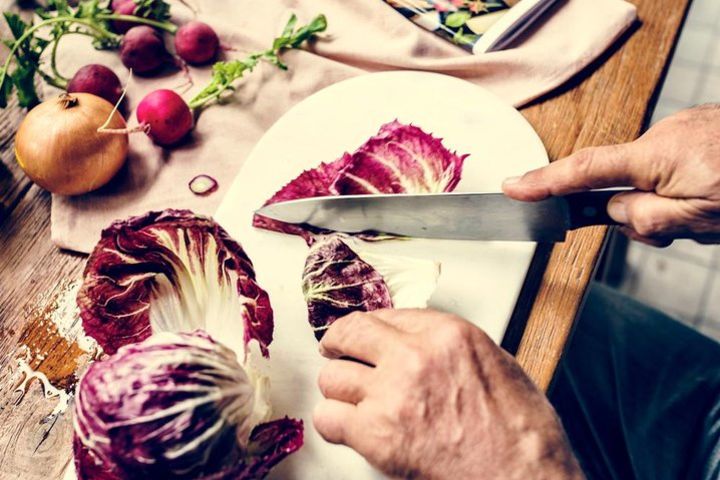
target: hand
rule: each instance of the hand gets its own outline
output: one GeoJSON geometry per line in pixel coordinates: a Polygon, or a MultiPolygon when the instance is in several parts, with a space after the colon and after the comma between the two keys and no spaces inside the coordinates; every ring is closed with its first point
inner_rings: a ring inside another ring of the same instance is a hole
{"type": "Polygon", "coordinates": [[[675,238],[692,238],[702,243],[716,243],[720,241],[720,105],[707,105],[683,111],[660,121],[634,142],[620,145],[583,149],[546,167],[528,173],[521,177],[507,180],[503,186],[506,195],[520,200],[535,201],[554,195],[560,195],[592,189],[619,186],[633,186],[636,190],[614,196],[607,210],[613,219],[625,225],[624,231],[632,238],[659,246],[668,246],[675,238]]]}
{"type": "Polygon", "coordinates": [[[380,310],[369,313],[354,313],[338,320],[330,327],[320,343],[320,353],[331,359],[320,372],[319,385],[325,399],[315,409],[314,423],[318,432],[329,442],[344,444],[356,450],[377,468],[391,476],[421,479],[555,479],[582,478],[559,421],[544,395],[538,391],[511,356],[494,344],[484,332],[459,317],[428,310],[380,310]]]}

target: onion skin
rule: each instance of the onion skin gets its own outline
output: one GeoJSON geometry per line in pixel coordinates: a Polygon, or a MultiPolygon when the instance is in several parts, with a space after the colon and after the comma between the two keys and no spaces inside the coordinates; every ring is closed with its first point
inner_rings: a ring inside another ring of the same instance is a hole
{"type": "MultiPolygon", "coordinates": [[[[58,195],[79,195],[95,190],[108,183],[124,164],[128,151],[128,134],[101,133],[97,130],[111,114],[114,106],[102,98],[86,93],[67,94],[45,101],[30,111],[19,126],[15,139],[15,152],[18,163],[32,181],[47,190],[58,195]]],[[[126,129],[126,122],[119,113],[115,111],[107,128],[126,129]]]]}

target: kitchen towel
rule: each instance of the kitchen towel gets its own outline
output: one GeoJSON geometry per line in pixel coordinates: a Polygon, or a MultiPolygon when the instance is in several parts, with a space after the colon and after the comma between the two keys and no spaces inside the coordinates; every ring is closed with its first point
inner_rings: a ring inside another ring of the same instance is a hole
{"type": "MultiPolygon", "coordinates": [[[[547,20],[525,36],[516,48],[474,56],[408,21],[382,0],[194,0],[198,18],[216,28],[224,45],[233,48],[224,52],[224,58],[241,58],[244,52],[266,49],[294,11],[302,24],[321,12],[328,17],[328,32],[305,51],[285,52],[286,72],[266,63],[245,78],[235,94],[220,105],[211,106],[201,113],[190,139],[179,147],[163,151],[141,133],[133,135],[127,164],[109,185],[91,194],[74,197],[53,196],[51,218],[52,241],[59,247],[89,253],[99,238],[100,231],[114,220],[166,208],[186,208],[202,214],[213,214],[249,152],[262,135],[286,110],[307,96],[332,83],[363,73],[402,69],[433,71],[460,77],[488,89],[518,107],[563,84],[608,48],[636,19],[636,8],[623,0],[568,0],[547,20]],[[193,195],[187,183],[198,174],[210,175],[219,181],[219,190],[205,197],[193,195]]],[[[61,43],[58,56],[60,72],[71,73],[87,63],[102,63],[116,71],[122,80],[127,74],[116,52],[95,51],[83,36],[66,36],[61,43]]],[[[182,74],[174,73],[151,78],[134,78],[128,89],[127,112],[132,112],[144,95],[158,88],[174,88],[183,82],[182,74]]],[[[211,68],[191,68],[194,86],[183,95],[187,100],[210,79],[211,68]]],[[[196,15],[180,2],[172,2],[173,20],[181,24],[196,15]]],[[[428,92],[427,98],[418,98],[429,106],[453,92],[428,92]]],[[[48,86],[45,97],[58,93],[48,86]]],[[[133,113],[129,113],[129,125],[136,123],[133,113]]]]}

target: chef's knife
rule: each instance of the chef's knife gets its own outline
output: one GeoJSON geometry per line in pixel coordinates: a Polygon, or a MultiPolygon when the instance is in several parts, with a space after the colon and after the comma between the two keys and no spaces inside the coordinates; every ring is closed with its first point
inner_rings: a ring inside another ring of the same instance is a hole
{"type": "Polygon", "coordinates": [[[255,213],[272,219],[293,224],[305,224],[323,229],[347,233],[378,232],[401,236],[444,239],[560,242],[564,240],[567,231],[591,225],[616,225],[607,213],[607,204],[611,197],[623,190],[599,190],[558,197],[553,197],[537,202],[522,202],[511,199],[500,193],[466,193],[458,192],[435,194],[354,195],[307,198],[271,204],[261,208],[255,213]]]}

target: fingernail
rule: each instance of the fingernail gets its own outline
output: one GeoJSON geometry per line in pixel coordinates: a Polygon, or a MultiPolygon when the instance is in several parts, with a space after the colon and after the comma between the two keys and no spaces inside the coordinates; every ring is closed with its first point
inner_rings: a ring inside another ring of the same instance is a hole
{"type": "Polygon", "coordinates": [[[511,185],[516,184],[520,182],[521,178],[520,176],[513,176],[515,177],[510,177],[505,179],[503,182],[503,186],[511,185]]]}
{"type": "Polygon", "coordinates": [[[624,224],[628,222],[627,207],[624,201],[618,200],[612,200],[608,205],[608,213],[611,218],[617,222],[624,224]]]}

